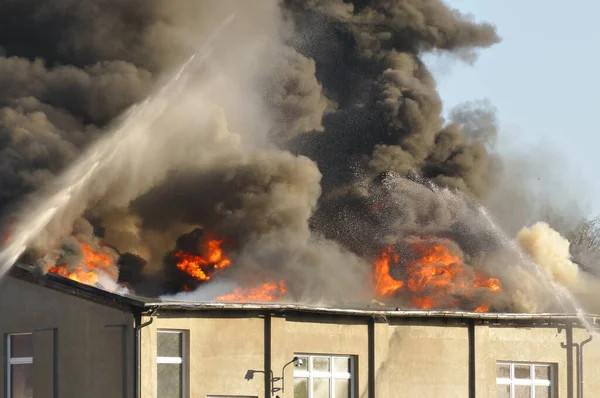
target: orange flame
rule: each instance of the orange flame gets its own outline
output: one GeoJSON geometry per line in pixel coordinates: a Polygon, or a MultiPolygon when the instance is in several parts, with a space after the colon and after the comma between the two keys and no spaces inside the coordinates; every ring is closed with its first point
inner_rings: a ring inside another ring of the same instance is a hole
{"type": "Polygon", "coordinates": [[[479,306],[473,311],[476,312],[488,312],[489,310],[489,305],[485,304],[483,304],[479,306]]]}
{"type": "Polygon", "coordinates": [[[390,296],[403,287],[404,282],[393,279],[389,274],[390,268],[390,261],[399,262],[399,255],[393,252],[392,246],[385,249],[378,260],[376,262],[375,267],[376,290],[379,296],[390,296]]]}
{"type": "Polygon", "coordinates": [[[218,301],[246,303],[249,302],[265,302],[280,301],[287,292],[286,282],[282,280],[276,283],[263,283],[261,287],[251,288],[240,288],[236,289],[230,294],[219,296],[215,299],[218,301]]]}
{"type": "Polygon", "coordinates": [[[210,240],[207,244],[206,255],[194,255],[180,250],[173,254],[173,255],[178,261],[176,265],[181,270],[201,281],[206,281],[211,279],[210,271],[213,269],[220,269],[225,268],[231,264],[231,260],[225,256],[221,247],[223,240],[210,240]]]}
{"type": "Polygon", "coordinates": [[[91,245],[78,241],[83,253],[80,264],[73,268],[64,264],[52,266],[48,271],[87,285],[94,285],[99,281],[98,270],[108,275],[115,273],[111,268],[115,259],[108,253],[95,250],[91,245]]]}
{"type": "Polygon", "coordinates": [[[480,272],[476,272],[476,278],[474,282],[474,286],[479,287],[484,287],[494,292],[502,291],[500,280],[496,278],[488,278],[480,272]]]}
{"type": "MultiPolygon", "coordinates": [[[[396,280],[390,274],[390,261],[399,262],[399,255],[393,251],[391,246],[384,249],[380,256],[376,261],[374,273],[376,282],[375,293],[380,298],[394,295],[397,291],[407,291],[412,293],[411,302],[416,308],[423,309],[439,308],[442,304],[457,307],[460,303],[460,298],[449,298],[458,291],[465,299],[472,299],[475,288],[485,288],[493,293],[502,292],[500,280],[495,278],[490,278],[478,270],[475,271],[475,280],[469,285],[465,265],[459,257],[450,253],[448,247],[441,245],[429,246],[420,242],[413,245],[413,249],[419,254],[419,258],[407,264],[403,270],[404,280],[396,280]]],[[[473,311],[480,312],[489,312],[489,303],[482,303],[473,311]]]]}

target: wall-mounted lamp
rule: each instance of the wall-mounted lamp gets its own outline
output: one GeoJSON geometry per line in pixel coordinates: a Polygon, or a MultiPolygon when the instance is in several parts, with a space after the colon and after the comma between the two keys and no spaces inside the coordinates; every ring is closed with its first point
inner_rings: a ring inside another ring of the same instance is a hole
{"type": "Polygon", "coordinates": [[[272,377],[271,382],[272,382],[272,386],[271,391],[273,396],[278,391],[284,392],[285,384],[285,379],[284,381],[285,373],[285,368],[291,364],[293,363],[295,367],[296,366],[302,366],[303,362],[302,358],[295,356],[292,360],[286,363],[283,367],[281,373],[282,377],[272,377]],[[281,381],[281,387],[275,387],[275,383],[281,381]]]}

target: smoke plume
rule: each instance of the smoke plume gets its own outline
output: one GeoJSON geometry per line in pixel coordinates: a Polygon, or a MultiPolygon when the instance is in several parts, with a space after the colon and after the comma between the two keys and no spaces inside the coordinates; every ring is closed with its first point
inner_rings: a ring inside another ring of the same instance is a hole
{"type": "MultiPolygon", "coordinates": [[[[494,25],[478,22],[446,6],[441,0],[303,1],[180,1],[176,6],[164,0],[119,2],[106,0],[66,1],[6,0],[0,10],[0,214],[18,224],[20,215],[44,205],[51,194],[69,187],[61,197],[67,201],[25,254],[46,269],[69,277],[76,272],[96,272],[98,260],[90,261],[85,250],[105,257],[108,279],[147,295],[175,294],[180,299],[205,300],[271,283],[286,300],[308,303],[367,303],[374,298],[403,307],[506,311],[535,311],[555,308],[545,285],[520,264],[529,262],[481,207],[503,175],[503,166],[495,150],[497,124],[493,107],[487,102],[466,104],[444,119],[435,80],[421,58],[428,52],[442,52],[473,63],[479,50],[500,42],[494,25]],[[415,279],[433,269],[434,280],[421,290],[415,279]],[[377,271],[373,266],[382,258],[388,262],[377,271]]],[[[531,256],[557,278],[563,273],[549,263],[539,248],[552,242],[527,238],[524,231],[519,238],[531,256]]],[[[562,242],[553,257],[565,259],[569,249],[562,242]]]]}
{"type": "Polygon", "coordinates": [[[530,227],[524,227],[517,235],[516,240],[526,253],[532,257],[534,261],[550,274],[553,279],[564,285],[572,285],[577,282],[578,274],[578,266],[571,261],[569,248],[570,243],[556,231],[551,228],[547,223],[539,222],[530,227]]]}

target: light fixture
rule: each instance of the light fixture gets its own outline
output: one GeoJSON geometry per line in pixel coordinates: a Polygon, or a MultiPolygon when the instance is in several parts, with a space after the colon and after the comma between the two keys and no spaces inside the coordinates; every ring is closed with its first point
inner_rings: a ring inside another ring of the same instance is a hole
{"type": "Polygon", "coordinates": [[[271,382],[272,382],[272,386],[271,391],[272,395],[279,391],[284,392],[285,384],[285,379],[284,381],[285,373],[285,368],[291,364],[293,363],[295,367],[296,366],[303,366],[303,359],[297,356],[294,356],[294,358],[283,366],[281,373],[282,377],[272,377],[271,382]],[[275,383],[281,381],[281,387],[275,387],[275,383]]]}

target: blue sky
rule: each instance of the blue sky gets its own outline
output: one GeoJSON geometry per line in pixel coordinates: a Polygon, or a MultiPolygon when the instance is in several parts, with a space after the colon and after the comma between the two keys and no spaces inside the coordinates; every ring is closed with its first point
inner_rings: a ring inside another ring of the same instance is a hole
{"type": "MultiPolygon", "coordinates": [[[[535,151],[541,148],[554,153],[547,165],[546,173],[561,175],[574,183],[568,188],[570,195],[576,196],[596,214],[600,213],[600,182],[596,176],[600,166],[600,129],[598,121],[600,114],[598,95],[600,91],[600,56],[597,52],[600,47],[600,1],[584,0],[559,1],[555,0],[445,0],[451,7],[473,15],[477,21],[486,21],[496,25],[503,42],[482,52],[473,66],[444,58],[428,59],[438,81],[445,111],[462,102],[487,98],[497,109],[497,115],[500,122],[500,151],[511,151],[508,147],[518,142],[520,146],[535,151]]],[[[558,196],[564,192],[555,192],[558,196]]]]}

